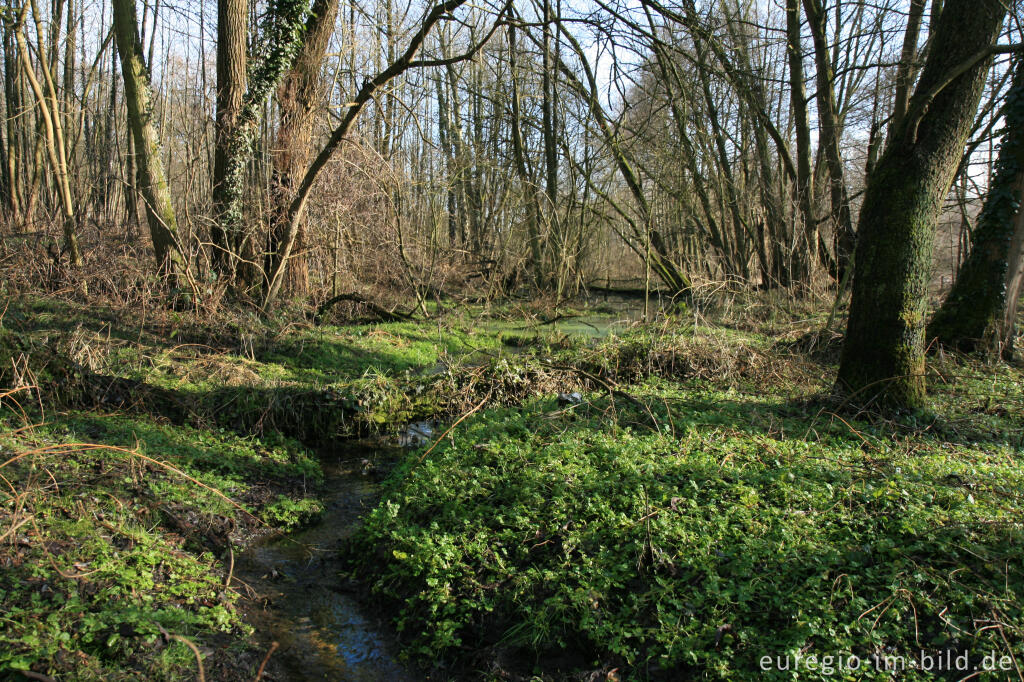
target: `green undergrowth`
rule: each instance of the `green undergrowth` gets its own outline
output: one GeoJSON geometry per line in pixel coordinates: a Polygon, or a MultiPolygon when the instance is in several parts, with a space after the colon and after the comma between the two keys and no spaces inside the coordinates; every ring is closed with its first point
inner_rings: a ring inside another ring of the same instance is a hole
{"type": "Polygon", "coordinates": [[[14,301],[3,315],[3,330],[17,338],[16,356],[26,355],[31,372],[26,379],[44,384],[50,395],[64,404],[104,407],[164,415],[173,421],[203,428],[225,428],[244,433],[282,432],[311,445],[392,428],[393,424],[443,413],[446,398],[430,392],[440,374],[451,373],[464,364],[486,364],[502,354],[499,332],[478,330],[469,316],[452,316],[448,321],[408,322],[342,327],[239,320],[201,322],[166,311],[158,320],[132,319],[102,309],[86,310],[58,301],[27,299],[14,301]]]}
{"type": "Polygon", "coordinates": [[[252,679],[260,657],[249,642],[250,629],[237,609],[239,584],[226,584],[232,554],[254,534],[299,526],[319,514],[320,503],[313,495],[321,476],[319,464],[304,447],[281,437],[260,440],[227,433],[170,425],[146,416],[131,417],[90,412],[17,416],[11,408],[0,423],[0,598],[0,677],[17,670],[75,680],[195,679],[197,664],[193,651],[177,637],[185,637],[200,650],[207,679],[252,679]]]}
{"type": "MultiPolygon", "coordinates": [[[[382,500],[348,550],[349,570],[389,604],[412,656],[472,676],[612,679],[810,679],[837,676],[820,670],[761,671],[762,656],[895,655],[948,651],[1008,655],[1022,663],[1021,458],[1024,447],[1024,377],[1019,367],[940,356],[929,362],[933,409],[888,420],[825,398],[834,378],[834,335],[823,339],[801,310],[782,315],[769,305],[736,324],[695,326],[696,314],[639,326],[617,309],[563,311],[479,308],[433,320],[341,327],[236,316],[202,320],[165,311],[132,319],[123,313],[40,299],[12,301],[2,319],[0,385],[38,385],[9,398],[47,404],[46,417],[8,409],[0,430],[0,671],[24,667],[63,679],[175,679],[195,676],[195,655],[175,634],[200,647],[208,679],[251,679],[257,665],[233,590],[225,586],[232,553],[262,528],[295,528],[318,515],[320,466],[306,448],[431,417],[457,426],[430,451],[414,451],[389,479],[382,500]],[[584,395],[578,406],[555,397],[575,390],[584,395]]],[[[839,674],[855,680],[889,673],[867,668],[839,674]]]]}
{"type": "MultiPolygon", "coordinates": [[[[591,361],[593,369],[628,368],[616,376],[642,377],[629,394],[588,393],[582,405],[563,407],[550,398],[531,399],[520,407],[487,409],[471,417],[430,454],[414,453],[396,472],[348,553],[351,571],[391,604],[409,650],[427,664],[443,662],[483,674],[578,679],[580,674],[613,671],[628,679],[889,679],[885,665],[948,654],[982,667],[986,659],[1024,665],[1024,472],[1024,377],[1018,368],[974,366],[950,359],[939,363],[932,379],[935,410],[890,421],[844,414],[842,404],[812,399],[810,385],[766,392],[754,387],[795,370],[738,368],[729,360],[715,381],[704,354],[692,362],[702,380],[681,378],[656,356],[640,362],[628,343],[591,361]],[[851,655],[864,662],[859,669],[841,668],[851,655]]],[[[933,667],[901,670],[903,679],[946,679],[933,667]]],[[[740,358],[767,351],[755,338],[740,358]]]]}

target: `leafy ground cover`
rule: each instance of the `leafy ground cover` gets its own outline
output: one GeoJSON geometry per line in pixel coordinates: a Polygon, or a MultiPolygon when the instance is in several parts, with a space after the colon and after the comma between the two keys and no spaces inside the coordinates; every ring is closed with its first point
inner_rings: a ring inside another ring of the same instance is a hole
{"type": "MultiPolygon", "coordinates": [[[[204,321],[166,311],[146,317],[54,299],[27,298],[9,301],[0,328],[0,342],[5,360],[0,379],[9,388],[0,398],[0,677],[18,670],[77,679],[191,679],[197,667],[195,645],[207,674],[218,679],[251,679],[259,662],[238,604],[245,589],[230,581],[233,556],[256,535],[300,526],[319,514],[320,463],[304,444],[280,434],[284,431],[313,444],[368,428],[390,429],[415,413],[434,416],[447,399],[457,406],[469,398],[485,366],[499,366],[501,321],[493,331],[481,332],[461,317],[439,324],[392,323],[345,328],[287,324],[254,325],[239,318],[204,321]],[[465,361],[476,363],[471,371],[460,371],[465,361]]],[[[522,383],[515,369],[503,370],[512,384],[522,383]]]]}
{"type": "Polygon", "coordinates": [[[632,383],[628,390],[587,392],[583,404],[567,406],[547,397],[476,413],[431,453],[415,453],[397,470],[350,552],[351,570],[394,604],[396,622],[413,652],[426,662],[460,666],[486,676],[611,677],[638,679],[890,679],[896,666],[905,679],[947,679],[950,671],[936,668],[938,656],[975,667],[1002,662],[994,678],[1016,675],[1024,656],[1022,513],[1024,506],[1024,378],[1019,367],[973,365],[953,358],[938,358],[932,378],[935,410],[887,422],[820,397],[830,380],[831,367],[773,353],[767,338],[719,330],[699,338],[643,331],[575,357],[593,374],[632,383]]]}
{"type": "MultiPolygon", "coordinates": [[[[389,478],[381,501],[349,548],[347,571],[389,603],[410,654],[442,677],[573,679],[791,679],[887,677],[872,656],[968,655],[972,666],[991,653],[1022,663],[1021,458],[1024,447],[1024,375],[1019,365],[985,365],[940,355],[931,362],[933,410],[892,420],[828,399],[837,337],[818,333],[829,313],[754,305],[750,317],[710,326],[705,309],[650,325],[630,326],[617,308],[566,312],[475,308],[433,320],[344,327],[235,317],[203,320],[166,311],[139,316],[53,299],[12,300],[0,326],[0,346],[13,363],[0,372],[6,385],[38,385],[3,396],[0,438],[0,668],[85,679],[192,679],[198,650],[211,679],[251,679],[260,661],[230,580],[232,556],[260,531],[298,527],[318,514],[320,467],[309,447],[431,416],[457,425],[435,447],[412,452],[389,478]],[[823,658],[856,655],[864,668],[827,671],[823,658]],[[584,395],[579,404],[555,396],[574,391],[584,395]]],[[[942,677],[933,671],[909,670],[906,678],[942,677]]]]}
{"type": "Polygon", "coordinates": [[[282,438],[270,441],[170,425],[151,418],[80,412],[18,416],[12,404],[18,393],[5,396],[6,415],[0,427],[0,541],[0,604],[0,671],[23,670],[78,679],[165,679],[194,677],[197,664],[191,644],[204,655],[206,672],[217,677],[253,675],[258,660],[247,639],[251,629],[239,617],[237,584],[229,587],[230,557],[254,533],[297,526],[319,511],[315,492],[321,469],[306,448],[282,438]]]}

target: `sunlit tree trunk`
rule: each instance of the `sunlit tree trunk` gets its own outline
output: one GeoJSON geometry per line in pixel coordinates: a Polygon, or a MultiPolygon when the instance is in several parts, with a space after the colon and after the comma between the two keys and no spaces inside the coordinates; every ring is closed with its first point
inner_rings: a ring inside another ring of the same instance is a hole
{"type": "Polygon", "coordinates": [[[228,186],[225,185],[229,162],[231,138],[241,111],[247,83],[247,49],[249,0],[218,0],[216,70],[217,76],[214,166],[212,182],[214,223],[211,232],[213,251],[211,256],[215,269],[226,275],[233,273],[235,260],[241,246],[241,236],[233,232],[230,226],[237,226],[239,221],[226,220],[228,186]]]}
{"type": "Polygon", "coordinates": [[[794,273],[797,278],[808,280],[817,259],[818,231],[813,209],[813,198],[814,194],[811,170],[811,152],[806,90],[804,78],[799,0],[786,0],[787,37],[787,51],[790,81],[790,104],[793,115],[796,140],[797,181],[796,185],[797,199],[803,223],[804,249],[794,260],[794,273]]]}
{"type": "Polygon", "coordinates": [[[836,235],[836,260],[838,268],[837,276],[841,279],[847,267],[854,248],[854,236],[840,144],[841,125],[837,108],[834,83],[835,79],[826,37],[827,16],[821,0],[802,0],[810,28],[814,48],[815,60],[820,143],[825,157],[829,181],[829,192],[832,214],[832,221],[836,235]]]}
{"type": "Polygon", "coordinates": [[[154,110],[149,71],[145,63],[137,22],[135,0],[112,0],[114,11],[114,30],[121,62],[129,124],[136,149],[135,157],[138,170],[139,188],[144,200],[146,213],[159,273],[172,288],[177,288],[183,284],[180,280],[184,272],[185,266],[179,242],[177,221],[161,158],[161,143],[153,120],[154,110]]]}
{"type": "MultiPolygon", "coordinates": [[[[46,84],[46,92],[27,57],[30,54],[24,32],[24,21],[29,5],[24,5],[16,21],[14,30],[18,47],[23,57],[21,63],[23,72],[29,83],[36,100],[40,118],[44,125],[44,147],[54,172],[62,215],[62,224],[64,241],[63,248],[73,267],[81,267],[84,263],[78,242],[76,214],[70,186],[60,113],[56,108],[57,97],[51,70],[42,52],[38,62],[46,84]]],[[[31,1],[38,42],[43,44],[41,23],[35,3],[31,1]]]]}
{"type": "Polygon", "coordinates": [[[992,47],[998,37],[1007,6],[1000,0],[947,0],[935,30],[934,43],[903,123],[892,138],[870,178],[860,215],[852,294],[847,332],[842,352],[837,387],[863,403],[876,396],[887,406],[917,408],[925,403],[924,348],[925,317],[936,221],[960,162],[965,141],[971,129],[991,62],[992,47]]]}
{"type": "MultiPolygon", "coordinates": [[[[280,116],[272,160],[271,193],[272,206],[270,235],[264,272],[271,272],[278,268],[281,245],[287,235],[288,206],[308,164],[311,151],[311,137],[316,108],[323,96],[321,69],[334,27],[338,9],[338,0],[315,0],[306,26],[303,46],[292,67],[282,80],[277,89],[277,100],[280,116]]],[[[296,252],[289,263],[286,287],[294,294],[302,295],[308,291],[308,268],[302,247],[305,237],[305,225],[303,221],[296,236],[296,252]]]]}

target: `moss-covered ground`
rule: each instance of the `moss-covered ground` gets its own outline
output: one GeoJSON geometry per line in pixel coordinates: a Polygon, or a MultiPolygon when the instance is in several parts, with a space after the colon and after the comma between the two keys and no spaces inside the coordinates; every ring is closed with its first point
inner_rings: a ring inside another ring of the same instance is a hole
{"type": "Polygon", "coordinates": [[[201,320],[171,313],[128,315],[51,299],[12,300],[1,323],[13,370],[5,370],[0,442],[0,671],[26,670],[63,679],[195,679],[197,651],[208,679],[252,679],[264,655],[238,607],[247,590],[231,577],[233,556],[256,535],[300,526],[318,514],[321,472],[314,448],[331,440],[391,430],[412,419],[435,417],[455,426],[442,438],[408,454],[386,482],[380,503],[347,549],[343,571],[388,605],[408,655],[440,679],[856,679],[892,677],[885,664],[906,665],[905,679],[948,679],[945,671],[919,669],[940,654],[980,667],[995,655],[994,679],[1013,678],[1024,663],[1024,521],[1024,371],[1018,366],[939,356],[930,363],[931,410],[885,418],[830,398],[836,338],[812,335],[828,314],[752,303],[742,318],[725,309],[715,321],[697,314],[629,327],[616,309],[540,315],[533,311],[473,309],[426,321],[338,327],[236,316],[201,320]],[[557,395],[579,390],[580,403],[557,395]]]}

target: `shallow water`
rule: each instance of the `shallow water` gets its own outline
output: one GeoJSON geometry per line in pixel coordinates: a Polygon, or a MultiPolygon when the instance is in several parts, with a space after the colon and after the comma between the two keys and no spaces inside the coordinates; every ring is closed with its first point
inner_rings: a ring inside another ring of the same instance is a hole
{"type": "MultiPolygon", "coordinates": [[[[531,324],[509,327],[500,323],[483,323],[482,327],[498,331],[544,332],[557,332],[562,334],[580,336],[592,341],[598,341],[614,333],[620,333],[643,319],[643,300],[623,299],[612,297],[611,299],[594,297],[591,302],[598,306],[596,310],[573,314],[549,323],[538,321],[531,324]]],[[[652,316],[658,309],[658,301],[652,299],[650,310],[652,316]]]]}
{"type": "Polygon", "coordinates": [[[271,669],[276,679],[299,680],[325,679],[343,681],[414,680],[419,679],[397,661],[398,648],[374,605],[346,591],[338,567],[337,555],[340,544],[358,528],[359,517],[370,509],[377,499],[377,486],[366,470],[373,465],[374,451],[353,447],[346,452],[326,458],[323,464],[326,479],[325,510],[319,523],[295,533],[263,540],[236,558],[235,575],[260,595],[250,608],[249,621],[257,630],[257,637],[266,646],[276,640],[281,646],[273,655],[271,669]]]}

